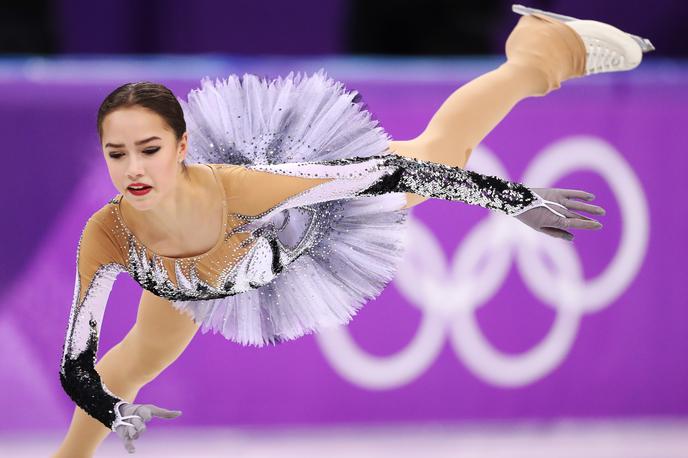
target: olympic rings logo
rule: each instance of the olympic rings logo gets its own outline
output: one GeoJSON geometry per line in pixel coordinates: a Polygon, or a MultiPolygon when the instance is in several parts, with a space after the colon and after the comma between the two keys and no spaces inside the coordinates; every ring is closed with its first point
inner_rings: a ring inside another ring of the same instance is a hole
{"type": "MultiPolygon", "coordinates": [[[[344,327],[326,329],[315,336],[325,357],[337,372],[352,383],[368,389],[391,389],[410,383],[428,369],[440,352],[447,334],[454,352],[476,376],[488,383],[503,387],[525,386],[549,374],[564,360],[572,345],[583,315],[604,309],[623,293],[636,276],[645,255],[649,233],[649,214],[645,196],[637,176],[619,152],[601,139],[576,135],[552,144],[538,155],[521,181],[533,187],[548,187],[567,174],[579,170],[590,170],[599,174],[609,185],[619,205],[622,224],[619,245],[614,257],[603,272],[593,279],[584,281],[580,259],[572,245],[536,232],[512,218],[493,212],[470,232],[455,253],[450,265],[446,266],[444,252],[431,232],[420,221],[410,218],[408,237],[413,240],[394,280],[399,292],[423,312],[423,318],[414,336],[406,347],[396,354],[385,357],[373,356],[359,347],[344,327]],[[557,316],[549,332],[535,347],[520,355],[507,355],[495,349],[485,337],[476,321],[475,312],[495,294],[508,274],[512,258],[526,285],[536,297],[556,310],[557,316]],[[543,260],[544,256],[552,260],[556,272],[550,272],[543,260]],[[476,269],[481,259],[488,260],[482,269],[476,269]]],[[[477,172],[508,177],[495,155],[482,146],[472,158],[477,172]]]]}

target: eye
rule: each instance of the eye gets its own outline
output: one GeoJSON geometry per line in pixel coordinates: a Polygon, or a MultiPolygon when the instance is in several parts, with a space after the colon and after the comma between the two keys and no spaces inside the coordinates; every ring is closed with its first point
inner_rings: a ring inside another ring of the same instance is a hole
{"type": "Polygon", "coordinates": [[[160,147],[155,147],[157,148],[151,148],[144,150],[144,154],[145,153],[149,155],[156,153],[159,149],[160,151],[160,147]]]}
{"type": "Polygon", "coordinates": [[[111,158],[116,159],[117,159],[124,155],[123,153],[114,152],[110,152],[109,155],[111,158]]]}

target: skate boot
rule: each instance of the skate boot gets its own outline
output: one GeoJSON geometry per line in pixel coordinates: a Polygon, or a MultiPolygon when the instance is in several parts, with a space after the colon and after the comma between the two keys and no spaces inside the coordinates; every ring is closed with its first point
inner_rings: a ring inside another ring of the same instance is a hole
{"type": "Polygon", "coordinates": [[[524,16],[529,15],[552,19],[562,22],[576,32],[584,43],[586,52],[585,75],[608,72],[627,71],[635,68],[641,63],[642,55],[655,49],[649,39],[630,34],[603,22],[591,20],[580,20],[576,18],[514,4],[511,9],[516,13],[524,16]]]}

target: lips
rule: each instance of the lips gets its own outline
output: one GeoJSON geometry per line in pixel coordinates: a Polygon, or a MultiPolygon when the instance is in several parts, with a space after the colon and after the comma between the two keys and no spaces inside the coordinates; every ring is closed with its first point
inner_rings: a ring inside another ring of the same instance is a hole
{"type": "Polygon", "coordinates": [[[134,183],[130,185],[126,188],[133,190],[139,190],[139,191],[144,189],[151,188],[151,186],[143,184],[144,183],[134,183]]]}
{"type": "Polygon", "coordinates": [[[143,196],[150,192],[152,186],[137,182],[131,184],[127,187],[127,191],[131,194],[135,196],[143,196]]]}

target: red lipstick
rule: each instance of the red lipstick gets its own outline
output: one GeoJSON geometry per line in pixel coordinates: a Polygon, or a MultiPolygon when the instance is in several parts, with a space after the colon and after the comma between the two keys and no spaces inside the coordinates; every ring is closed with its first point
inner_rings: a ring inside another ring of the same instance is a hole
{"type": "Polygon", "coordinates": [[[148,193],[152,188],[152,187],[143,183],[140,183],[136,182],[138,183],[133,183],[128,186],[127,189],[130,193],[136,196],[142,196],[148,193]]]}

